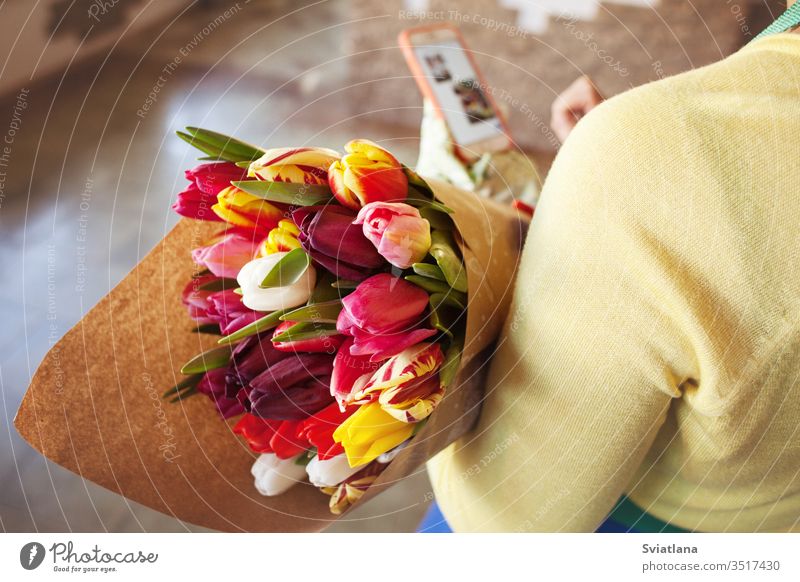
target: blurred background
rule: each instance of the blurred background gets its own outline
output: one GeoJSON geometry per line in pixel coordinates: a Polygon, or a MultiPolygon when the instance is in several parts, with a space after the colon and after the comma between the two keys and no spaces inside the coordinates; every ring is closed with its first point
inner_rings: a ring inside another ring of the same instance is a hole
{"type": "MultiPolygon", "coordinates": [[[[459,25],[509,122],[515,140],[545,174],[559,144],[549,126],[552,99],[579,75],[589,74],[605,96],[718,60],[740,48],[781,11],[781,2],[773,0],[322,0],[314,2],[301,0],[0,0],[0,321],[0,380],[4,425],[0,443],[0,525],[4,531],[183,531],[200,529],[130,502],[46,461],[15,434],[13,417],[32,375],[47,350],[145,255],[178,220],[169,207],[184,184],[183,169],[192,166],[194,155],[173,131],[192,124],[228,133],[265,147],[311,144],[336,148],[355,136],[373,139],[413,166],[417,154],[422,101],[397,45],[397,33],[408,26],[447,21],[459,25]]],[[[414,531],[431,498],[424,470],[370,503],[369,519],[360,519],[357,509],[331,531],[414,531]]]]}

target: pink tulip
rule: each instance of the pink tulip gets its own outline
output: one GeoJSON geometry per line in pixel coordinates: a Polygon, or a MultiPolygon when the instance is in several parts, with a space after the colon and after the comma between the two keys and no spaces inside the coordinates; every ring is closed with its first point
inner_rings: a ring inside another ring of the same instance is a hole
{"type": "Polygon", "coordinates": [[[419,328],[424,321],[428,303],[428,294],[420,288],[404,280],[385,273],[370,277],[359,284],[355,291],[342,300],[343,308],[337,320],[337,329],[340,333],[354,337],[349,353],[354,356],[370,355],[372,361],[380,361],[401,352],[406,348],[422,341],[436,334],[434,329],[419,328]]]}
{"type": "Polygon", "coordinates": [[[241,268],[247,263],[252,260],[258,249],[261,239],[236,233],[221,233],[209,241],[210,244],[192,250],[192,257],[195,263],[208,269],[213,274],[220,277],[236,278],[241,268]]]}
{"type": "Polygon", "coordinates": [[[216,196],[203,192],[193,183],[188,186],[186,190],[178,194],[176,202],[172,205],[172,209],[178,214],[185,217],[201,220],[205,220],[222,222],[224,220],[219,217],[211,210],[211,206],[216,202],[216,196]]]}
{"type": "Polygon", "coordinates": [[[387,261],[398,268],[405,269],[424,259],[431,245],[430,223],[422,217],[417,209],[404,203],[371,202],[360,209],[354,224],[363,226],[363,233],[387,261]]]}
{"type": "Polygon", "coordinates": [[[212,275],[205,275],[191,280],[183,290],[182,299],[188,309],[190,317],[200,324],[218,324],[222,334],[227,335],[264,316],[263,315],[244,306],[239,296],[231,288],[223,291],[209,291],[200,289],[205,285],[219,278],[212,275]]]}

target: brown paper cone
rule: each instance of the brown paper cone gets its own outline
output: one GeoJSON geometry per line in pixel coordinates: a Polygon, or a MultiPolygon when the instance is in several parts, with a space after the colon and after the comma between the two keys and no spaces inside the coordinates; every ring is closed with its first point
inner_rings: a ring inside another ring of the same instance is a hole
{"type": "MultiPolygon", "coordinates": [[[[184,219],[103,299],[50,350],[39,367],[17,413],[14,424],[21,435],[46,457],[83,477],[146,506],[188,522],[217,530],[289,532],[320,530],[336,518],[328,511],[328,497],[307,483],[297,485],[281,496],[263,498],[254,488],[250,468],[256,457],[232,431],[230,423],[222,422],[209,400],[200,395],[172,405],[159,398],[164,390],[181,379],[176,370],[193,355],[213,345],[215,339],[191,332],[192,325],[181,302],[181,291],[193,273],[188,251],[220,226],[184,219]]],[[[469,295],[466,344],[459,376],[425,426],[385,470],[363,499],[369,498],[405,476],[471,427],[478,414],[487,352],[499,332],[507,312],[525,224],[511,208],[505,208],[443,183],[432,183],[438,199],[455,210],[454,220],[461,234],[468,273],[469,295]]]]}

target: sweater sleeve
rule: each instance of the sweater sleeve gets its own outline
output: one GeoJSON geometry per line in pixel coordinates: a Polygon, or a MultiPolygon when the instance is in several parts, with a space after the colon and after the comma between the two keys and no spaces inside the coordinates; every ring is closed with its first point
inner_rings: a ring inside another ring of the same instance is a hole
{"type": "Polygon", "coordinates": [[[667,182],[656,170],[680,159],[665,159],[648,119],[648,105],[623,102],[603,104],[579,124],[558,156],[549,175],[523,253],[512,306],[491,365],[481,416],[477,427],[430,461],[428,466],[435,496],[448,522],[457,531],[594,531],[626,490],[668,414],[672,399],[681,396],[680,386],[694,375],[693,356],[669,305],[678,304],[680,292],[673,279],[674,264],[648,225],[659,222],[661,192],[667,182]]]}

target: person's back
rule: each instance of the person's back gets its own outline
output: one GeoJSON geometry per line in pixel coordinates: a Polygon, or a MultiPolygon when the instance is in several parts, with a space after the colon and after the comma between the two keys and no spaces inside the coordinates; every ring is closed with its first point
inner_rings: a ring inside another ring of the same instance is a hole
{"type": "Polygon", "coordinates": [[[436,496],[449,522],[458,530],[593,530],[624,493],[649,514],[681,528],[703,531],[800,531],[800,276],[795,267],[800,258],[800,128],[800,34],[783,34],[759,40],[720,63],[630,91],[600,106],[577,126],[551,169],[527,242],[512,310],[493,365],[479,427],[430,463],[436,496]]]}

